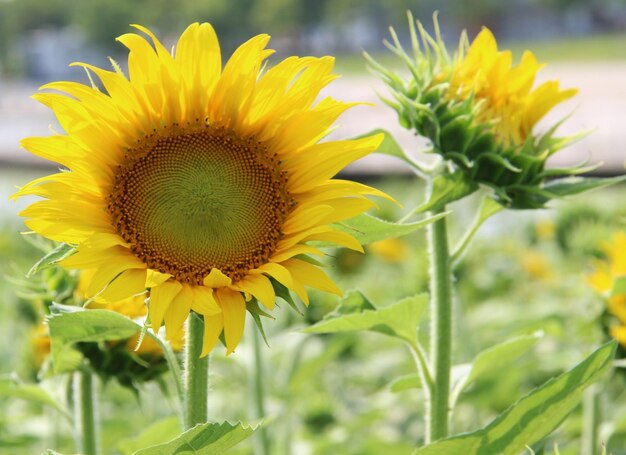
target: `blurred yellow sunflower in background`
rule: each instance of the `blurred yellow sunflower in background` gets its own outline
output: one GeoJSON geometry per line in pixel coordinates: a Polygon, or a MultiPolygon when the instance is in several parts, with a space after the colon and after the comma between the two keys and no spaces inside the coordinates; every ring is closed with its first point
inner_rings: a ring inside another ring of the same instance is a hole
{"type": "Polygon", "coordinates": [[[375,205],[365,195],[387,196],[375,189],[349,181],[330,179],[342,168],[376,149],[383,136],[319,143],[339,115],[354,104],[326,98],[314,104],[320,90],[337,76],[331,74],[334,58],[290,57],[264,72],[261,67],[272,51],[265,48],[270,36],[260,34],[240,46],[222,68],[220,46],[211,24],[196,24],[187,27],[171,54],[147,28],[134,26],[151,38],[152,44],[139,34],[125,34],[117,39],[129,49],[127,78],[113,61],[114,71],[108,71],[82,63],[76,63],[97,75],[105,90],[72,82],[55,82],[41,88],[65,93],[38,93],[34,97],[54,111],[66,135],[27,138],[21,144],[31,153],[57,162],[71,170],[32,181],[15,195],[38,195],[45,198],[22,211],[29,228],[53,240],[74,245],[77,251],[61,263],[65,267],[94,270],[85,294],[116,302],[149,290],[149,320],[155,332],[164,321],[168,340],[177,339],[190,310],[204,316],[205,325],[203,356],[213,348],[223,330],[228,353],[234,351],[243,333],[247,299],[252,296],[271,310],[276,302],[273,280],[294,291],[307,304],[306,286],[340,294],[338,287],[305,256],[323,254],[308,241],[330,242],[360,251],[361,247],[355,239],[330,225],[361,213],[375,205]]]}
{"type": "Polygon", "coordinates": [[[611,337],[616,338],[621,345],[626,346],[626,232],[618,232],[613,235],[611,240],[604,245],[603,250],[606,256],[606,261],[600,261],[596,264],[594,273],[589,276],[588,280],[591,286],[600,294],[607,299],[607,311],[616,318],[617,324],[612,325],[609,329],[611,337]]]}
{"type": "MultiPolygon", "coordinates": [[[[86,309],[102,309],[112,311],[123,315],[138,322],[143,323],[148,314],[148,309],[145,303],[146,293],[136,295],[117,301],[106,301],[101,298],[96,298],[87,302],[86,309]]],[[[44,321],[40,321],[32,330],[31,339],[35,364],[41,368],[45,359],[51,353],[51,343],[48,326],[44,321]]],[[[164,357],[161,346],[153,339],[148,336],[141,337],[139,332],[124,342],[129,352],[135,352],[141,357],[152,359],[159,359],[164,357]]],[[[87,299],[85,292],[95,274],[95,270],[86,270],[79,275],[74,294],[74,301],[79,304],[84,303],[87,299]]],[[[181,351],[184,343],[184,331],[180,331],[176,338],[169,340],[173,351],[181,351]]],[[[110,342],[111,346],[119,342],[110,342]]]]}

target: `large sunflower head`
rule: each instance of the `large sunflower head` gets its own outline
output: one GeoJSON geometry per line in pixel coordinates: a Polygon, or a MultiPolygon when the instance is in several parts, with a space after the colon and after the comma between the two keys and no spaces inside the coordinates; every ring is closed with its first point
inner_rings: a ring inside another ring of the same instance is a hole
{"type": "Polygon", "coordinates": [[[149,290],[149,317],[153,331],[165,323],[167,337],[175,340],[191,310],[205,317],[204,355],[209,352],[223,333],[228,352],[233,352],[242,335],[246,310],[256,300],[271,310],[275,303],[275,288],[290,288],[307,304],[305,285],[338,294],[337,286],[306,256],[322,254],[307,242],[321,240],[361,251],[358,241],[334,228],[332,224],[354,216],[374,206],[365,195],[384,195],[376,190],[350,181],[330,180],[343,167],[375,150],[382,138],[319,142],[329,131],[335,119],[352,105],[327,98],[315,103],[321,89],[334,79],[332,57],[289,57],[264,72],[263,65],[270,53],[267,35],[258,35],[240,46],[223,66],[219,44],[211,24],[193,24],[185,30],[171,54],[147,28],[135,26],[145,36],[132,33],[117,38],[128,50],[128,78],[113,61],[113,72],[77,62],[98,78],[104,90],[68,81],[45,85],[35,98],[53,110],[66,134],[25,139],[21,145],[33,154],[58,162],[69,170],[31,182],[16,195],[34,194],[45,198],[22,211],[29,228],[51,239],[75,246],[76,252],[62,263],[67,267],[95,270],[85,293],[114,302],[149,290]]]}
{"type": "Polygon", "coordinates": [[[530,51],[525,51],[516,65],[510,50],[499,50],[495,37],[489,29],[484,28],[470,44],[465,32],[461,36],[458,47],[452,55],[441,38],[436,16],[434,37],[427,33],[420,22],[415,23],[409,14],[412,50],[410,54],[405,51],[392,29],[394,43],[389,45],[392,51],[400,56],[411,72],[408,80],[390,71],[369,58],[373,69],[379,73],[390,89],[393,98],[385,101],[397,111],[402,125],[429,139],[433,152],[443,156],[451,169],[473,185],[480,184],[492,187],[500,204],[514,208],[537,208],[559,194],[551,193],[544,187],[547,177],[564,176],[580,173],[579,169],[564,169],[560,172],[546,171],[545,164],[548,158],[580,135],[569,138],[554,137],[558,122],[544,132],[535,132],[535,126],[553,107],[577,94],[577,89],[561,90],[556,79],[535,86],[535,79],[542,66],[530,51]]]}

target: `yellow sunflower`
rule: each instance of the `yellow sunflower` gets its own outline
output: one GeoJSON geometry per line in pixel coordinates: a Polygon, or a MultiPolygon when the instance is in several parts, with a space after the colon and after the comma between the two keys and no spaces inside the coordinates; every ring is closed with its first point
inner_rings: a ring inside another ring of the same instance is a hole
{"type": "Polygon", "coordinates": [[[626,279],[626,232],[619,231],[612,236],[611,240],[603,245],[603,250],[606,256],[606,260],[602,262],[598,261],[596,265],[595,270],[588,278],[589,283],[593,289],[606,298],[606,305],[608,313],[616,318],[616,324],[609,326],[609,332],[612,337],[618,340],[621,345],[626,347],[626,294],[615,287],[618,281],[626,279]]]}
{"type": "Polygon", "coordinates": [[[86,292],[114,302],[149,290],[149,319],[155,332],[164,322],[168,339],[176,339],[190,311],[203,315],[205,323],[203,356],[213,348],[223,330],[228,352],[232,352],[242,338],[247,300],[252,297],[271,310],[275,303],[274,281],[294,291],[307,304],[306,286],[340,294],[338,287],[305,256],[323,254],[307,241],[325,241],[361,251],[358,241],[333,227],[332,223],[353,217],[375,205],[365,195],[386,196],[379,191],[354,182],[330,179],[342,168],[376,149],[383,136],[352,140],[319,142],[329,131],[336,118],[353,104],[326,98],[314,103],[321,89],[334,79],[332,57],[290,57],[263,72],[263,64],[272,51],[266,48],[270,36],[260,34],[241,45],[222,68],[219,43],[211,24],[190,24],[171,54],[146,27],[133,26],[153,41],[136,34],[125,34],[117,39],[129,49],[127,78],[113,61],[114,72],[77,62],[98,77],[105,91],[73,82],[56,82],[41,87],[58,93],[38,93],[34,97],[54,111],[66,135],[27,138],[21,144],[31,153],[57,162],[70,170],[32,181],[16,195],[34,194],[45,198],[22,211],[28,228],[54,240],[75,245],[76,253],[61,263],[66,267],[96,270],[86,292]]]}
{"type": "Polygon", "coordinates": [[[453,66],[449,80],[448,97],[466,99],[472,96],[479,107],[476,122],[494,122],[494,130],[502,140],[512,145],[523,144],[530,135],[535,124],[556,105],[576,94],[578,89],[560,90],[558,81],[554,80],[545,82],[533,90],[536,75],[543,65],[539,64],[532,52],[525,50],[518,65],[513,66],[511,50],[499,51],[495,37],[486,26],[476,37],[467,51],[460,54],[460,61],[453,66]]]}

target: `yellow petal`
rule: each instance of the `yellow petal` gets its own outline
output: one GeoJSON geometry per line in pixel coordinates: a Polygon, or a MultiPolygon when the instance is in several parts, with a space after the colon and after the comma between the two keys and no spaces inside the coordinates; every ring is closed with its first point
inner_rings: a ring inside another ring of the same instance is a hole
{"type": "Polygon", "coordinates": [[[169,340],[174,340],[179,337],[186,319],[189,315],[193,298],[193,293],[190,286],[184,285],[175,296],[166,310],[164,317],[166,332],[166,338],[169,340]]]}
{"type": "Polygon", "coordinates": [[[146,269],[130,269],[125,271],[109,284],[109,285],[98,297],[99,299],[111,302],[115,302],[129,297],[143,293],[146,291],[145,285],[146,275],[146,269]]]}
{"type": "Polygon", "coordinates": [[[324,142],[310,147],[302,153],[285,160],[285,167],[290,176],[288,183],[291,193],[299,193],[307,191],[331,178],[350,163],[371,153],[376,150],[384,138],[382,133],[364,138],[353,140],[324,142]],[[312,167],[310,163],[317,163],[312,167]]]}
{"type": "Polygon", "coordinates": [[[212,288],[217,288],[230,286],[232,282],[231,278],[222,273],[218,268],[212,268],[209,274],[204,278],[203,282],[205,286],[212,288]]]}
{"type": "Polygon", "coordinates": [[[113,246],[113,247],[101,250],[85,248],[79,248],[78,251],[71,256],[59,262],[63,267],[72,268],[96,268],[102,265],[115,261],[121,264],[124,264],[127,269],[140,268],[146,268],[145,264],[131,253],[128,249],[121,246],[113,246]]]}
{"type": "Polygon", "coordinates": [[[284,251],[280,251],[275,254],[271,257],[271,261],[274,262],[280,263],[295,256],[303,254],[312,254],[320,256],[325,255],[318,249],[308,245],[304,245],[300,244],[289,248],[284,251]]]}
{"type": "Polygon", "coordinates": [[[175,281],[168,281],[166,282],[154,287],[150,290],[149,313],[150,321],[153,331],[156,333],[162,324],[164,315],[173,300],[182,288],[181,284],[175,281]]]}
{"type": "Polygon", "coordinates": [[[248,275],[243,280],[238,282],[237,285],[241,290],[252,295],[263,305],[270,310],[274,309],[276,299],[273,287],[269,279],[263,275],[248,275]]]}
{"type": "Polygon", "coordinates": [[[204,325],[203,348],[201,355],[203,357],[209,354],[217,342],[224,326],[222,313],[214,315],[204,315],[204,325]]]}
{"type": "Polygon", "coordinates": [[[316,288],[323,291],[332,293],[341,296],[342,292],[336,285],[319,267],[304,261],[297,259],[291,259],[282,263],[290,272],[293,277],[294,281],[298,281],[304,285],[316,288]]]}
{"type": "Polygon", "coordinates": [[[239,343],[243,334],[246,310],[246,305],[241,293],[228,288],[221,288],[216,291],[217,298],[222,309],[224,326],[224,333],[227,349],[227,354],[232,353],[239,343]]]}
{"type": "Polygon", "coordinates": [[[167,281],[172,275],[165,273],[152,269],[147,269],[146,282],[145,287],[150,288],[158,286],[167,281]]]}
{"type": "Polygon", "coordinates": [[[209,315],[221,313],[221,309],[216,301],[213,294],[213,289],[203,286],[192,286],[193,295],[192,310],[203,315],[209,315]]]}

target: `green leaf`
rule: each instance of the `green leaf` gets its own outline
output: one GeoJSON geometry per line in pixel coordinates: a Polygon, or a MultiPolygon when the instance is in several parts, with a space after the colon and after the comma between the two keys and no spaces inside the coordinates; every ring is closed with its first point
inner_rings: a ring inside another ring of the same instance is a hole
{"type": "Polygon", "coordinates": [[[64,243],[58,244],[58,246],[48,253],[33,265],[33,266],[27,273],[27,277],[30,277],[45,269],[49,268],[53,266],[58,262],[66,258],[75,252],[75,248],[71,245],[64,243]]]}
{"type": "Polygon", "coordinates": [[[386,130],[378,128],[371,131],[365,134],[355,137],[358,139],[375,135],[381,133],[385,136],[378,148],[374,153],[378,153],[387,155],[395,157],[400,159],[410,164],[412,164],[411,160],[407,157],[402,148],[394,138],[390,132],[386,130]]]}
{"type": "Polygon", "coordinates": [[[601,188],[625,181],[626,179],[626,175],[609,178],[587,177],[568,177],[554,180],[545,185],[542,189],[546,190],[557,197],[563,197],[576,194],[595,189],[601,188]]]}
{"type": "Polygon", "coordinates": [[[557,428],[566,417],[579,403],[584,389],[597,380],[611,367],[617,344],[614,340],[601,347],[571,370],[549,381],[532,391],[509,408],[486,427],[473,432],[451,437],[437,441],[415,451],[415,455],[481,455],[485,454],[516,455],[532,444],[544,438],[557,428]]]}
{"type": "Polygon", "coordinates": [[[356,238],[360,244],[364,245],[389,238],[400,237],[409,234],[434,222],[448,214],[446,213],[441,213],[416,222],[408,223],[398,223],[386,221],[364,213],[349,220],[335,225],[337,229],[347,233],[356,238]]]}
{"type": "Polygon", "coordinates": [[[465,371],[464,374],[460,375],[453,387],[451,402],[454,404],[460,394],[464,390],[474,381],[481,376],[495,371],[499,371],[533,347],[544,334],[540,332],[530,335],[526,335],[517,337],[491,347],[479,353],[471,364],[462,366],[465,371]]]}
{"type": "Polygon", "coordinates": [[[369,330],[400,338],[413,344],[417,343],[416,328],[424,315],[428,301],[427,294],[421,294],[406,298],[388,306],[380,308],[372,308],[372,305],[363,294],[358,291],[351,291],[341,300],[338,309],[313,326],[302,330],[307,333],[331,333],[369,330]],[[361,305],[354,304],[360,299],[361,305]]]}
{"type": "Polygon", "coordinates": [[[275,319],[274,317],[260,308],[258,301],[254,297],[250,301],[246,302],[246,306],[247,310],[253,318],[254,322],[262,337],[266,345],[266,346],[270,347],[264,328],[262,323],[261,316],[266,317],[271,319],[275,319]]]}
{"type": "Polygon", "coordinates": [[[414,388],[419,390],[422,386],[421,380],[419,374],[415,373],[411,373],[397,378],[389,384],[389,387],[392,392],[397,393],[414,388]]]}
{"type": "Polygon", "coordinates": [[[433,180],[431,193],[428,201],[423,204],[416,209],[415,213],[438,210],[447,204],[455,201],[471,194],[478,189],[478,184],[469,178],[465,172],[458,171],[450,174],[441,174],[436,176],[433,180]]]}
{"type": "Polygon", "coordinates": [[[45,390],[38,385],[34,384],[25,384],[14,374],[0,376],[0,397],[12,397],[21,399],[29,402],[34,403],[54,409],[70,421],[72,417],[67,410],[50,396],[45,390]]]}
{"type": "Polygon", "coordinates": [[[85,310],[75,307],[76,311],[53,315],[48,320],[51,342],[51,353],[53,365],[53,371],[56,373],[74,370],[80,364],[81,356],[71,345],[78,342],[97,342],[130,338],[134,334],[141,331],[142,327],[128,318],[118,313],[107,310],[85,310]]]}
{"type": "Polygon", "coordinates": [[[504,209],[504,206],[491,197],[486,196],[482,198],[479,210],[472,224],[458,244],[455,248],[452,255],[453,265],[456,266],[462,258],[466,250],[469,246],[473,237],[484,222],[492,216],[504,209]]]}
{"type": "Polygon", "coordinates": [[[234,446],[243,440],[251,436],[258,426],[254,427],[240,423],[232,424],[228,422],[216,423],[207,423],[198,425],[186,431],[176,438],[164,444],[157,445],[136,451],[133,455],[188,455],[192,454],[197,455],[221,455],[234,446]]]}
{"type": "Polygon", "coordinates": [[[159,444],[165,443],[173,439],[180,434],[181,428],[178,417],[170,417],[151,424],[135,437],[126,439],[120,441],[117,447],[120,452],[124,455],[131,455],[141,449],[159,444]]]}

